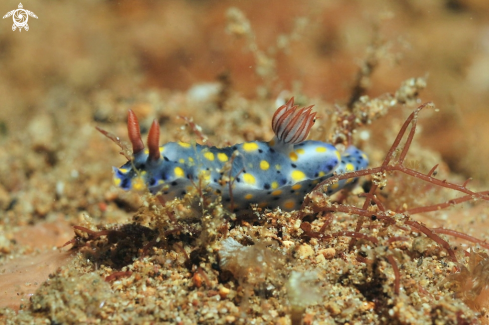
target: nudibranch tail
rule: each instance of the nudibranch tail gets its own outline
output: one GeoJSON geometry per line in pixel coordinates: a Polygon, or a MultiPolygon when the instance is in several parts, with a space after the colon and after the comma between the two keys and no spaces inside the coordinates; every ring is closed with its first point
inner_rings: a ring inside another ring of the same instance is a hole
{"type": "Polygon", "coordinates": [[[160,129],[157,121],[156,118],[153,122],[149,131],[147,143],[148,143],[149,154],[148,159],[150,161],[156,161],[160,158],[159,141],[160,129]]]}
{"type": "Polygon", "coordinates": [[[128,110],[128,117],[127,121],[128,127],[128,133],[132,146],[134,155],[144,150],[145,147],[141,137],[139,124],[138,120],[136,116],[132,110],[128,110]]]}
{"type": "Polygon", "coordinates": [[[316,113],[312,111],[313,105],[299,109],[297,105],[294,105],[294,98],[292,97],[286,104],[278,108],[273,117],[272,122],[272,128],[278,140],[286,144],[298,144],[305,141],[315,121],[316,113]]]}

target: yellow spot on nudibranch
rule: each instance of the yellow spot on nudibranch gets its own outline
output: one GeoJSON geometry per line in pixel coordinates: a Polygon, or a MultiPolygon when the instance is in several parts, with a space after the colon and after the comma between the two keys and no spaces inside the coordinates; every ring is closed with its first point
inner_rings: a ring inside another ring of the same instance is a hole
{"type": "Polygon", "coordinates": [[[293,190],[297,190],[301,188],[303,186],[300,184],[296,184],[291,187],[293,190]]]}
{"type": "Polygon", "coordinates": [[[120,186],[121,182],[121,179],[117,177],[114,176],[113,179],[114,185],[119,186],[120,186]]]}
{"type": "Polygon", "coordinates": [[[122,173],[127,173],[128,169],[124,168],[121,168],[118,170],[122,173]]]}
{"type": "Polygon", "coordinates": [[[254,176],[248,173],[244,174],[243,173],[243,178],[246,183],[254,185],[256,181],[254,176]]]}
{"type": "Polygon", "coordinates": [[[191,145],[189,143],[185,143],[180,141],[180,142],[177,143],[182,147],[187,148],[189,148],[191,145]]]}
{"type": "Polygon", "coordinates": [[[300,181],[306,178],[306,176],[303,172],[298,170],[294,170],[291,174],[292,179],[295,181],[300,181]]]}
{"type": "Polygon", "coordinates": [[[297,153],[301,155],[305,153],[305,150],[301,148],[300,148],[296,150],[297,153]]]}
{"type": "Polygon", "coordinates": [[[193,163],[194,161],[195,160],[191,157],[188,158],[188,159],[190,163],[193,163]]]}
{"type": "Polygon", "coordinates": [[[327,151],[327,148],[325,147],[317,147],[316,150],[316,152],[321,153],[322,153],[327,151]]]}
{"type": "Polygon", "coordinates": [[[253,195],[251,194],[247,194],[247,196],[246,194],[244,198],[247,200],[251,200],[253,197],[253,195]]]}
{"type": "Polygon", "coordinates": [[[318,173],[318,176],[321,177],[325,176],[325,172],[322,171],[318,173]]]}
{"type": "Polygon", "coordinates": [[[263,170],[268,170],[269,168],[269,163],[267,161],[263,160],[261,160],[260,164],[260,168],[263,170]]]}
{"type": "Polygon", "coordinates": [[[339,152],[340,151],[335,151],[335,153],[337,157],[338,160],[341,160],[341,156],[339,152]]]}
{"type": "Polygon", "coordinates": [[[203,154],[205,158],[211,161],[215,160],[213,159],[215,158],[213,153],[208,151],[203,154]]]}
{"type": "Polygon", "coordinates": [[[348,163],[345,168],[346,171],[349,172],[354,171],[355,169],[353,165],[354,164],[348,163]]]}
{"type": "Polygon", "coordinates": [[[206,183],[206,184],[210,182],[211,176],[211,172],[207,170],[200,170],[198,174],[198,178],[202,181],[206,183]]]}
{"type": "Polygon", "coordinates": [[[292,200],[287,200],[283,205],[286,209],[290,210],[294,208],[295,206],[295,202],[292,200]]]}
{"type": "Polygon", "coordinates": [[[334,183],[336,184],[333,184],[329,187],[333,190],[335,190],[339,187],[339,183],[334,183]]]}
{"type": "Polygon", "coordinates": [[[182,158],[180,158],[179,161],[179,163],[184,164],[185,162],[186,161],[182,158]]]}
{"type": "Polygon", "coordinates": [[[274,189],[278,188],[278,182],[275,181],[271,183],[271,188],[274,189]]]}
{"type": "Polygon", "coordinates": [[[298,160],[298,155],[293,151],[291,152],[290,152],[289,156],[291,160],[295,162],[296,161],[298,160]]]}
{"type": "Polygon", "coordinates": [[[138,191],[142,190],[146,188],[146,186],[143,179],[140,177],[135,177],[132,181],[132,189],[138,191]]]}
{"type": "Polygon", "coordinates": [[[276,164],[275,166],[276,170],[280,170],[281,169],[281,165],[280,164],[276,164]]]}
{"type": "Polygon", "coordinates": [[[273,196],[277,196],[282,194],[282,190],[276,190],[271,193],[273,196]]]}
{"type": "Polygon", "coordinates": [[[179,168],[178,166],[174,168],[174,170],[175,176],[180,177],[184,177],[184,171],[180,166],[179,168]]]}
{"type": "Polygon", "coordinates": [[[207,172],[203,173],[203,180],[207,182],[209,182],[211,178],[211,174],[210,172],[207,172]]]}
{"type": "Polygon", "coordinates": [[[254,151],[258,149],[259,147],[257,143],[253,142],[248,142],[243,144],[243,150],[248,151],[254,151]]]}
{"type": "Polygon", "coordinates": [[[145,154],[149,154],[149,150],[147,147],[144,151],[145,154]]]}
{"type": "Polygon", "coordinates": [[[228,156],[226,154],[222,153],[218,153],[217,156],[220,161],[224,162],[228,161],[228,156]]]}
{"type": "Polygon", "coordinates": [[[162,154],[164,151],[164,146],[160,147],[159,150],[160,154],[162,154]]]}

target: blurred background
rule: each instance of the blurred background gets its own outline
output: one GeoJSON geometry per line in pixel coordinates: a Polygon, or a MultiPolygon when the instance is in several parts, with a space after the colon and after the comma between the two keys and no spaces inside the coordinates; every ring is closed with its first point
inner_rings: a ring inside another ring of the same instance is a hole
{"type": "MultiPolygon", "coordinates": [[[[22,132],[38,112],[52,109],[93,110],[89,103],[94,95],[103,91],[110,91],[114,97],[131,98],[143,89],[166,89],[174,91],[186,91],[196,83],[217,81],[224,75],[231,82],[233,90],[248,98],[257,97],[257,86],[261,81],[255,70],[257,62],[255,55],[249,48],[246,32],[230,31],[229,8],[239,8],[249,21],[256,47],[273,59],[271,68],[276,75],[270,96],[275,96],[283,89],[292,89],[295,83],[300,83],[303,94],[332,102],[345,103],[348,99],[359,63],[366,55],[367,49],[375,40],[386,43],[386,59],[381,61],[373,74],[369,95],[374,96],[397,89],[402,81],[411,77],[428,76],[428,87],[421,97],[425,101],[433,101],[441,110],[425,130],[422,141],[440,151],[452,169],[469,176],[488,179],[488,174],[482,164],[489,159],[489,137],[487,133],[489,86],[489,2],[482,0],[454,0],[344,1],[322,0],[298,1],[289,0],[251,1],[130,1],[31,1],[23,2],[24,8],[34,12],[39,18],[29,18],[30,31],[12,32],[12,17],[0,20],[0,142],[15,133],[22,132]],[[68,105],[80,99],[88,101],[86,107],[68,105]]],[[[18,7],[18,1],[5,0],[0,3],[0,12],[6,13],[18,7]]]]}
{"type": "MultiPolygon", "coordinates": [[[[361,1],[317,0],[219,1],[205,0],[130,1],[48,1],[30,0],[22,5],[37,15],[38,19],[29,17],[29,31],[12,31],[12,16],[0,21],[0,207],[11,214],[16,222],[32,222],[31,216],[45,217],[55,210],[67,215],[88,209],[92,216],[100,216],[105,210],[100,201],[112,202],[105,192],[111,187],[110,166],[125,162],[117,153],[117,147],[94,130],[96,124],[124,137],[127,108],[134,108],[142,120],[143,133],[151,118],[156,115],[166,131],[162,133],[162,141],[173,141],[180,138],[172,129],[177,113],[192,117],[208,132],[229,134],[228,142],[270,138],[269,117],[275,106],[238,132],[234,130],[247,122],[241,116],[236,117],[237,124],[228,126],[215,116],[224,112],[215,109],[198,111],[199,105],[190,107],[178,96],[203,83],[226,84],[228,91],[243,99],[274,99],[286,88],[294,95],[301,94],[311,99],[309,103],[323,102],[344,105],[348,102],[360,65],[374,48],[378,55],[366,92],[371,97],[394,92],[404,80],[414,77],[427,77],[428,86],[420,95],[421,101],[433,101],[440,110],[437,114],[425,114],[416,140],[439,153],[452,171],[481,185],[489,180],[486,163],[489,159],[489,109],[489,2],[485,0],[437,0],[361,1]]],[[[0,12],[6,13],[18,7],[18,1],[7,0],[0,3],[0,12]]],[[[234,108],[228,108],[223,115],[231,115],[234,108]]]]}

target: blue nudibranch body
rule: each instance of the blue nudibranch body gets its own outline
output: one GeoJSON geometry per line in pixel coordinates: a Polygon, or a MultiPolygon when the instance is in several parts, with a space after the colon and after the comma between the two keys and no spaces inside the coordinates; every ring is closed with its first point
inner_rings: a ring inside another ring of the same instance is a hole
{"type": "MultiPolygon", "coordinates": [[[[279,207],[288,211],[299,208],[306,194],[318,183],[330,177],[335,173],[342,173],[356,171],[367,167],[368,160],[365,154],[353,146],[348,147],[342,154],[332,145],[318,141],[305,141],[315,120],[315,114],[311,110],[312,106],[300,109],[294,106],[293,98],[275,112],[272,123],[275,136],[270,142],[248,142],[229,147],[221,148],[178,142],[171,142],[159,147],[159,127],[155,120],[152,125],[148,137],[148,149],[145,150],[139,131],[139,124],[133,112],[129,111],[128,124],[129,135],[133,148],[133,158],[120,168],[114,168],[114,183],[126,190],[132,189],[139,190],[148,188],[151,193],[162,195],[166,201],[184,195],[201,181],[208,188],[211,195],[221,195],[223,204],[235,212],[249,209],[251,203],[270,208],[279,207]]],[[[357,179],[347,179],[329,186],[326,194],[331,194],[343,188],[353,185],[357,179]]]]}

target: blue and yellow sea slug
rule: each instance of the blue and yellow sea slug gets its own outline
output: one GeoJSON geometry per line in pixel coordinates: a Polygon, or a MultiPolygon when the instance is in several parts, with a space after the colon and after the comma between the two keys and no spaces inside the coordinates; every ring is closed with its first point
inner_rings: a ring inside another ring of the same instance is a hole
{"type": "MultiPolygon", "coordinates": [[[[234,212],[238,212],[249,209],[251,204],[269,208],[279,207],[288,211],[299,208],[306,194],[318,183],[330,177],[335,173],[339,174],[367,168],[368,160],[365,154],[353,146],[348,147],[342,154],[332,145],[318,141],[305,141],[314,122],[316,113],[312,112],[312,106],[299,109],[291,98],[285,105],[278,108],[273,117],[272,126],[275,136],[270,142],[248,142],[224,148],[211,147],[181,142],[171,142],[159,147],[159,124],[154,120],[149,132],[146,150],[141,138],[138,120],[133,112],[129,110],[128,121],[128,132],[133,151],[133,159],[119,168],[114,168],[114,180],[117,185],[126,190],[132,189],[139,190],[147,188],[151,193],[161,195],[166,200],[181,197],[198,184],[203,184],[208,190],[209,195],[220,195],[224,205],[234,212]]],[[[347,179],[329,186],[326,194],[331,194],[347,186],[352,186],[357,179],[347,179]]]]}

